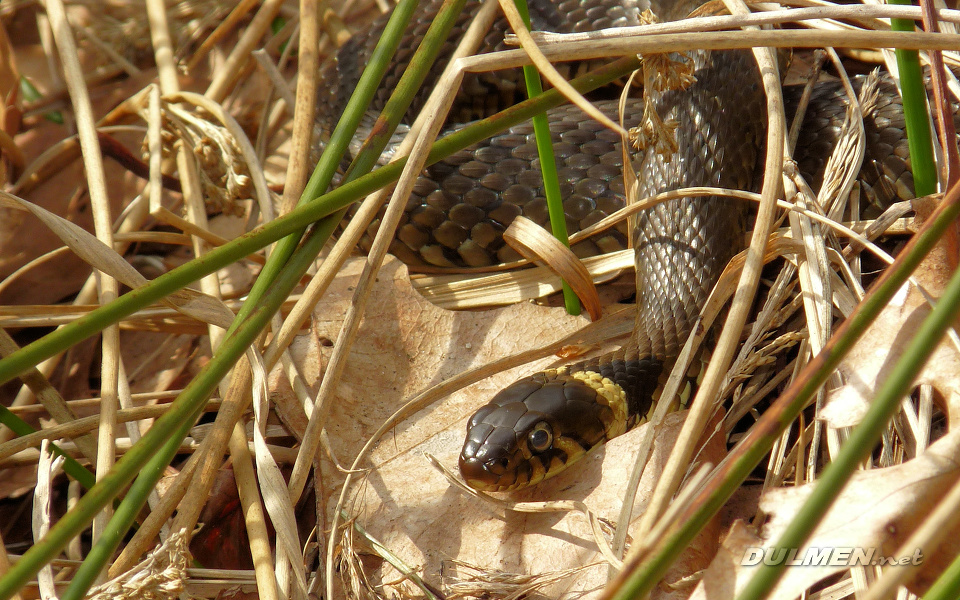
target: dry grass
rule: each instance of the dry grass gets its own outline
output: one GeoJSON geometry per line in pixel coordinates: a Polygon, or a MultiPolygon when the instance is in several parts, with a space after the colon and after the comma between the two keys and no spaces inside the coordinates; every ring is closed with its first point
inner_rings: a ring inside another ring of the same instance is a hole
{"type": "MultiPolygon", "coordinates": [[[[43,81],[43,96],[26,102],[20,131],[6,131],[3,148],[22,145],[23,164],[5,163],[6,191],[94,231],[99,242],[20,239],[7,247],[0,298],[27,298],[0,307],[0,323],[22,345],[46,329],[74,321],[134,283],[105,276],[76,277],[79,262],[66,260],[83,247],[100,258],[122,256],[150,278],[284,211],[296,199],[308,172],[313,117],[301,115],[288,129],[295,90],[272,88],[276,81],[293,82],[292,51],[297,48],[296,14],[283,3],[246,3],[186,2],[166,5],[154,0],[147,10],[165,11],[173,37],[168,46],[149,42],[163,29],[134,3],[111,2],[100,11],[79,0],[67,5],[71,28],[41,13],[15,16],[39,27],[39,40],[11,36],[22,74],[43,81]],[[113,163],[100,164],[96,131],[132,134],[129,152],[148,167],[148,183],[125,181],[113,163]],[[160,171],[178,174],[183,194],[162,191],[160,171]],[[251,53],[264,47],[277,73],[255,67],[251,53]],[[275,35],[268,29],[278,14],[287,20],[275,35]],[[61,127],[43,121],[56,112],[66,119],[61,127]],[[40,76],[43,63],[58,65],[54,75],[40,76]],[[64,42],[75,36],[77,50],[64,42]]],[[[342,333],[335,343],[319,390],[306,385],[299,358],[286,351],[367,226],[359,219],[275,322],[263,371],[254,364],[223,385],[207,411],[230,410],[233,417],[195,428],[180,457],[107,575],[117,587],[104,589],[98,599],[126,595],[135,583],[156,587],[157,597],[174,597],[178,580],[190,595],[209,597],[258,584],[262,598],[317,591],[346,578],[342,596],[428,596],[436,590],[376,579],[363,569],[368,554],[393,561],[368,538],[359,550],[352,524],[339,521],[360,503],[368,454],[418,411],[491,374],[575,344],[593,344],[592,330],[463,374],[406,398],[395,415],[369,429],[358,454],[339,457],[347,474],[331,483],[314,470],[317,454],[335,452],[337,440],[324,438],[320,416],[331,409],[377,269],[361,278],[342,333]],[[244,536],[224,525],[224,548],[247,542],[256,568],[186,569],[184,532],[195,531],[212,484],[228,447],[247,522],[244,536]],[[277,362],[285,366],[271,384],[281,386],[311,425],[270,420],[264,377],[277,362]],[[263,472],[293,467],[291,494],[282,482],[265,490],[263,472]],[[252,385],[260,394],[258,415],[249,415],[240,400],[252,385]],[[316,524],[305,543],[294,519],[304,508],[316,524]],[[276,535],[267,530],[261,502],[271,507],[276,535]],[[273,567],[280,547],[286,548],[288,566],[273,567]],[[313,506],[300,497],[304,488],[318,497],[313,506]]],[[[874,228],[859,215],[853,182],[863,142],[854,114],[831,180],[817,193],[781,168],[784,131],[772,145],[764,197],[736,190],[722,192],[766,205],[750,258],[738,257],[709,303],[702,326],[707,329],[732,296],[739,295],[694,409],[686,442],[677,443],[674,471],[661,477],[660,508],[680,490],[680,502],[658,523],[659,510],[650,510],[633,538],[635,548],[641,531],[662,531],[693,488],[684,478],[709,420],[722,406],[727,415],[718,434],[735,443],[754,416],[828,340],[834,322],[861,299],[865,285],[855,254],[865,247],[886,263],[890,259],[869,239],[909,231],[912,223],[899,204],[874,228]],[[798,201],[776,205],[776,191],[784,181],[798,201]],[[774,228],[775,207],[793,212],[774,228]]],[[[42,440],[58,440],[67,453],[103,472],[140,437],[222,340],[222,306],[235,311],[265,257],[257,255],[198,284],[211,305],[200,320],[164,306],[138,312],[103,334],[102,345],[85,344],[40,366],[35,389],[5,386],[3,402],[44,431],[21,437],[0,429],[0,472],[8,482],[0,512],[30,505],[21,494],[32,486],[42,440]]],[[[602,43],[577,36],[534,37],[550,60],[698,48],[829,46],[849,48],[904,46],[928,50],[958,47],[958,37],[899,34],[883,30],[880,19],[909,9],[804,2],[805,10],[788,16],[766,12],[688,23],[657,24],[642,31],[604,34],[602,43]],[[805,29],[720,31],[714,29],[780,22],[803,18],[805,29]]],[[[444,308],[472,308],[544,297],[558,289],[538,268],[479,276],[443,275],[415,278],[415,288],[444,308]]],[[[823,392],[813,410],[784,433],[763,473],[763,489],[813,482],[845,434],[818,421],[823,392]]],[[[937,435],[929,387],[893,424],[878,455],[880,467],[919,456],[937,435]]],[[[441,590],[450,597],[516,598],[549,584],[537,578],[574,578],[580,570],[510,577],[459,564],[465,575],[441,590]]],[[[460,73],[521,64],[525,55],[519,50],[460,61],[442,87],[455,90],[460,73]]],[[[612,277],[633,265],[629,253],[584,261],[594,281],[612,277]]],[[[83,553],[78,540],[52,565],[52,583],[68,581],[83,553]]],[[[859,591],[871,577],[855,570],[847,579],[815,594],[840,598],[859,591]]],[[[703,335],[692,338],[668,385],[680,387],[703,335]]],[[[342,41],[342,21],[329,17],[320,44],[322,54],[342,41]]],[[[627,533],[616,536],[590,515],[602,548],[612,538],[611,564],[627,533]]],[[[32,537],[11,528],[1,530],[11,555],[20,554],[32,537]]],[[[606,227],[630,213],[685,192],[679,191],[632,206],[596,227],[606,227]]],[[[362,27],[352,16],[373,12],[356,5],[338,15],[349,27],[362,27]]],[[[77,499],[78,487],[61,486],[58,510],[77,499]]],[[[14,197],[1,204],[12,222],[22,210],[14,197]]],[[[16,79],[0,76],[5,95],[15,88],[16,79]]],[[[425,143],[412,148],[412,162],[425,157],[425,143]]],[[[394,194],[394,215],[405,203],[402,190],[394,194]]],[[[372,218],[380,204],[371,200],[363,214],[372,218]]],[[[944,21],[958,22],[956,11],[944,11],[944,21]]],[[[398,187],[413,185],[416,167],[398,187]]],[[[785,116],[771,113],[771,122],[787,123],[785,116]]],[[[32,583],[22,597],[37,596],[32,583]]],[[[420,565],[404,566],[409,577],[420,565]]]]}

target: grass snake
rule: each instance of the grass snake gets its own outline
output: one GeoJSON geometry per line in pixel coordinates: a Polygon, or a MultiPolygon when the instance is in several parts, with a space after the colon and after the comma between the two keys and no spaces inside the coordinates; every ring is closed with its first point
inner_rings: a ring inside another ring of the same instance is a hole
{"type": "MultiPolygon", "coordinates": [[[[504,491],[532,485],[563,470],[589,451],[642,422],[654,403],[654,394],[664,363],[678,353],[711,289],[728,260],[742,248],[748,208],[739,200],[699,197],[666,201],[640,214],[631,238],[636,255],[638,313],[632,341],[616,352],[521,379],[498,394],[470,418],[459,464],[464,480],[477,490],[504,491]]],[[[428,168],[418,182],[390,250],[407,263],[440,266],[485,266],[517,258],[500,236],[514,218],[522,214],[544,225],[548,219],[532,128],[528,122],[428,168]]],[[[690,51],[686,56],[696,79],[688,88],[651,94],[659,119],[676,122],[676,152],[664,156],[651,149],[635,153],[633,161],[640,179],[639,198],[682,187],[705,186],[757,190],[766,108],[757,68],[750,51],[690,51]]],[[[567,227],[576,232],[624,206],[620,138],[569,105],[548,111],[557,156],[567,227]]],[[[868,197],[878,204],[913,196],[900,100],[891,81],[881,81],[878,108],[865,122],[868,146],[860,178],[868,197]]],[[[646,3],[629,0],[529,0],[533,29],[572,32],[638,24],[646,3]]],[[[814,92],[795,155],[801,171],[816,185],[838,133],[844,110],[840,84],[820,84],[814,92]]],[[[319,122],[333,122],[352,91],[386,20],[381,19],[349,41],[323,75],[329,95],[321,100],[319,122]]],[[[467,122],[523,98],[519,70],[469,76],[463,83],[451,122],[467,122]]],[[[424,0],[375,103],[382,106],[442,1],[424,0]]],[[[573,247],[583,257],[626,247],[626,231],[614,230],[573,247]]],[[[692,5],[685,2],[651,6],[662,21],[685,17],[692,5]]],[[[479,0],[469,0],[449,42],[451,50],[479,7],[479,0]]],[[[505,19],[499,19],[485,38],[485,51],[504,48],[505,19]]],[[[627,103],[626,126],[639,125],[643,108],[641,98],[627,103]]],[[[438,68],[412,109],[418,110],[437,79],[438,68]]],[[[616,116],[615,100],[596,102],[603,111],[616,116]]],[[[788,106],[797,104],[798,90],[784,90],[788,106]]]]}

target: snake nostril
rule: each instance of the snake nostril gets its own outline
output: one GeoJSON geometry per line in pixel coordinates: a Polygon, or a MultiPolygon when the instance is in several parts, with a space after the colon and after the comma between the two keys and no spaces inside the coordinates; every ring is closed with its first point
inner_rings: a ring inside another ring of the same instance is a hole
{"type": "Polygon", "coordinates": [[[506,457],[500,457],[496,458],[491,458],[484,463],[484,469],[488,472],[499,476],[507,472],[509,467],[509,459],[506,457]]]}

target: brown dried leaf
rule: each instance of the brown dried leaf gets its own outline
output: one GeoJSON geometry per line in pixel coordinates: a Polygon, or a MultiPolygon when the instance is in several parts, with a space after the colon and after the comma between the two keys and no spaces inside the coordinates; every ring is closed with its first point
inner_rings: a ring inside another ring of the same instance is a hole
{"type": "Polygon", "coordinates": [[[36,465],[30,464],[31,465],[14,466],[4,467],[4,475],[0,480],[0,499],[17,498],[33,491],[36,486],[37,481],[36,476],[36,465]]]}
{"type": "MultiPolygon", "coordinates": [[[[877,560],[881,557],[902,559],[894,555],[898,548],[930,513],[960,475],[960,466],[956,459],[960,446],[960,434],[953,432],[934,444],[922,455],[901,465],[857,472],[841,493],[806,545],[796,552],[797,561],[803,561],[808,548],[832,551],[836,549],[875,549],[869,559],[877,560]]],[[[742,565],[743,559],[751,549],[772,547],[780,537],[816,484],[809,484],[798,487],[773,489],[761,498],[761,508],[769,517],[758,537],[743,526],[734,526],[723,543],[723,549],[708,569],[693,598],[734,597],[754,574],[755,567],[742,565]]],[[[828,576],[846,570],[846,566],[808,565],[787,568],[782,580],[770,597],[777,598],[793,598],[828,576]]],[[[922,555],[921,578],[932,580],[955,556],[960,544],[949,541],[937,548],[919,548],[922,555]]],[[[947,535],[947,539],[957,539],[957,535],[947,535]]]]}
{"type": "MultiPolygon", "coordinates": [[[[417,393],[474,367],[523,349],[542,345],[556,340],[586,324],[585,318],[568,316],[560,309],[523,304],[484,312],[456,312],[439,309],[422,298],[410,285],[406,268],[398,261],[389,257],[380,272],[338,390],[327,426],[327,431],[341,459],[352,458],[376,429],[404,403],[417,393]]],[[[326,364],[340,330],[344,313],[351,300],[363,260],[349,260],[324,298],[314,310],[313,331],[320,344],[303,342],[297,345],[309,354],[300,352],[295,361],[306,384],[315,393],[319,385],[318,366],[326,364]]],[[[396,430],[387,443],[375,453],[375,462],[379,463],[410,449],[431,434],[423,431],[428,416],[433,430],[452,425],[487,401],[494,391],[518,377],[519,368],[484,381],[434,407],[415,415],[396,430]]],[[[553,361],[547,359],[531,365],[525,370],[536,370],[553,361]]]]}
{"type": "MultiPolygon", "coordinates": [[[[839,369],[845,379],[845,385],[831,393],[821,416],[833,427],[850,427],[860,422],[877,390],[885,379],[921,323],[930,312],[930,307],[923,300],[915,286],[909,284],[909,290],[903,288],[882,312],[843,362],[839,369]]],[[[937,348],[916,381],[917,385],[926,384],[933,386],[945,403],[952,429],[960,412],[960,383],[956,375],[960,370],[960,354],[947,338],[937,348]]]]}
{"type": "MultiPolygon", "coordinates": [[[[422,576],[433,585],[445,583],[440,569],[455,558],[489,569],[541,575],[600,560],[587,520],[580,514],[506,514],[458,491],[428,463],[426,452],[454,471],[468,416],[497,391],[521,375],[539,370],[556,361],[547,359],[485,379],[406,419],[381,441],[361,468],[370,469],[346,508],[375,537],[409,564],[422,568],[422,576]]],[[[346,468],[370,435],[402,404],[421,391],[477,365],[560,338],[584,324],[584,319],[567,316],[563,310],[524,304],[476,313],[446,311],[429,304],[410,287],[405,266],[389,258],[381,271],[326,426],[333,452],[346,468]]],[[[604,518],[616,519],[626,479],[641,431],[636,430],[592,454],[573,469],[511,499],[581,499],[604,518]]],[[[325,365],[362,265],[360,261],[350,261],[314,313],[315,341],[303,337],[292,347],[297,369],[311,389],[318,389],[318,367],[325,365]]],[[[606,582],[606,566],[596,566],[553,585],[551,591],[566,587],[596,591],[606,582]]],[[[332,465],[326,453],[321,453],[321,473],[328,496],[323,504],[332,515],[343,476],[332,465]]],[[[276,399],[282,397],[284,421],[297,431],[305,423],[288,387],[271,386],[276,399]]],[[[644,477],[638,502],[641,507],[665,457],[656,453],[644,477]]],[[[706,562],[713,556],[717,533],[712,527],[696,551],[706,562]]],[[[682,417],[671,415],[660,437],[674,438],[682,417]]],[[[392,581],[396,573],[388,569],[370,571],[370,561],[364,560],[370,577],[392,581]]],[[[724,446],[718,439],[705,458],[716,463],[724,446]]]]}
{"type": "MultiPolygon", "coordinates": [[[[931,308],[917,286],[921,286],[933,298],[939,297],[956,265],[956,252],[948,238],[939,244],[914,272],[912,282],[901,288],[852,350],[838,369],[846,385],[831,393],[827,404],[820,415],[833,427],[853,426],[860,422],[871,400],[927,315],[931,308]]],[[[916,385],[928,384],[933,387],[949,417],[950,429],[954,429],[960,416],[960,381],[956,376],[960,369],[960,352],[947,336],[936,349],[917,378],[916,385]]],[[[927,206],[921,204],[918,208],[918,220],[927,206]]]]}
{"type": "Polygon", "coordinates": [[[122,353],[131,393],[167,391],[171,386],[183,373],[196,350],[195,336],[187,334],[173,336],[143,331],[123,331],[120,336],[122,353]]]}
{"type": "MultiPolygon", "coordinates": [[[[594,564],[537,591],[549,597],[561,597],[571,593],[578,597],[595,598],[607,581],[607,568],[585,516],[578,512],[518,513],[504,510],[453,489],[441,474],[431,469],[422,453],[430,453],[447,466],[455,465],[462,441],[462,428],[441,430],[418,447],[373,470],[361,492],[358,521],[372,535],[410,565],[421,566],[421,575],[430,583],[441,581],[441,572],[452,558],[492,571],[543,575],[594,564]]],[[[616,522],[629,473],[646,425],[611,441],[572,468],[533,488],[501,497],[523,502],[579,500],[606,522],[616,522]]],[[[685,413],[674,413],[667,416],[657,435],[659,441],[642,478],[634,509],[634,525],[666,463],[667,449],[678,435],[685,413]]],[[[719,529],[714,521],[687,549],[665,581],[671,585],[703,568],[715,555],[719,529]]],[[[719,437],[699,458],[718,462],[724,447],[719,437]]],[[[659,587],[654,598],[687,597],[681,583],[673,593],[659,587]]],[[[396,574],[387,569],[380,574],[384,580],[391,580],[396,574]]]]}
{"type": "MultiPolygon", "coordinates": [[[[56,235],[27,213],[16,209],[0,207],[0,281],[5,281],[0,296],[0,304],[51,304],[77,292],[90,273],[81,260],[69,252],[59,254],[20,272],[12,284],[7,277],[30,262],[64,245],[56,235]]],[[[91,212],[82,195],[78,194],[76,182],[82,180],[83,170],[81,163],[66,166],[56,178],[45,182],[32,195],[33,200],[47,209],[89,230],[93,229],[91,212]]]]}

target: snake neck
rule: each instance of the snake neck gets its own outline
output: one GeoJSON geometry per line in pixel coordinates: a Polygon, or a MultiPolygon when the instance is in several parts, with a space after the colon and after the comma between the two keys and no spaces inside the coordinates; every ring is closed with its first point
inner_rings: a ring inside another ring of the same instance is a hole
{"type": "Polygon", "coordinates": [[[665,362],[653,356],[645,349],[629,344],[619,350],[577,363],[566,368],[568,374],[581,380],[609,405],[614,405],[618,401],[623,403],[623,423],[608,427],[604,437],[608,440],[629,430],[646,421],[654,406],[660,377],[665,362]]]}
{"type": "MultiPolygon", "coordinates": [[[[651,92],[659,119],[678,123],[675,131],[677,152],[663,156],[650,147],[643,154],[639,170],[639,198],[685,187],[706,186],[755,190],[758,158],[762,142],[765,103],[758,70],[750,51],[692,52],[694,83],[683,91],[651,92]]],[[[635,335],[638,348],[649,348],[651,355],[662,360],[675,357],[690,333],[703,305],[729,259],[743,248],[747,206],[742,201],[715,197],[694,197],[667,201],[640,213],[634,232],[638,313],[635,335]]]]}
{"type": "MultiPolygon", "coordinates": [[[[633,237],[636,256],[638,314],[633,343],[612,354],[525,378],[502,391],[471,418],[459,463],[464,478],[476,489],[505,490],[534,484],[561,471],[594,448],[643,422],[651,409],[665,361],[677,355],[727,261],[742,247],[745,209],[741,202],[714,198],[682,198],[657,205],[639,215],[633,237]]],[[[676,121],[676,152],[666,157],[648,149],[640,158],[640,198],[689,186],[718,186],[748,190],[753,185],[764,106],[757,68],[748,52],[696,53],[690,57],[695,82],[682,91],[657,93],[652,99],[661,122],[676,121]]]]}

